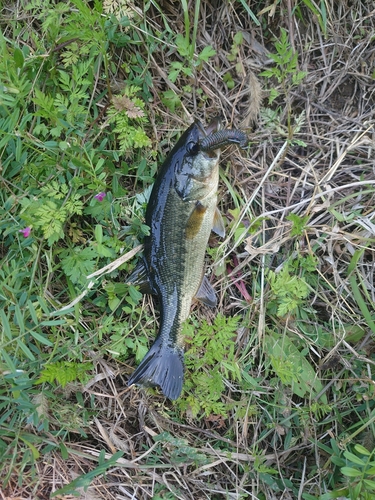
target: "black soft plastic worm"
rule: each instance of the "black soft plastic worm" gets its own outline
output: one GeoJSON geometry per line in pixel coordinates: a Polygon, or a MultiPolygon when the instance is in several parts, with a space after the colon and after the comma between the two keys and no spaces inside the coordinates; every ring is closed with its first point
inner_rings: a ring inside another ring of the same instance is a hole
{"type": "Polygon", "coordinates": [[[204,138],[200,143],[201,150],[206,151],[210,151],[221,148],[227,145],[232,144],[237,144],[240,148],[244,149],[248,147],[249,140],[246,134],[242,131],[234,129],[230,130],[224,129],[213,133],[204,138]]]}

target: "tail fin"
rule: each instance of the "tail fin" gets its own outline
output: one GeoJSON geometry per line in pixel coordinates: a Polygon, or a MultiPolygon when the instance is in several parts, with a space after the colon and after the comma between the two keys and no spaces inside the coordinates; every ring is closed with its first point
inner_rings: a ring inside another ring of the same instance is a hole
{"type": "Polygon", "coordinates": [[[128,381],[128,386],[135,384],[147,387],[154,386],[159,386],[165,396],[172,400],[177,399],[180,395],[182,390],[184,370],[184,358],[183,349],[176,346],[169,346],[163,343],[160,335],[154,343],[138,367],[128,381]]]}

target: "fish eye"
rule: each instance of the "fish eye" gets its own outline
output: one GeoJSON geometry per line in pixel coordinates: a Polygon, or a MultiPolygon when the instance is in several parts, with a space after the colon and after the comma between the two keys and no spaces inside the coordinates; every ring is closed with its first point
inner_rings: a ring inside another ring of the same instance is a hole
{"type": "Polygon", "coordinates": [[[187,152],[192,155],[196,155],[199,151],[199,144],[200,143],[191,141],[187,145],[187,152]]]}

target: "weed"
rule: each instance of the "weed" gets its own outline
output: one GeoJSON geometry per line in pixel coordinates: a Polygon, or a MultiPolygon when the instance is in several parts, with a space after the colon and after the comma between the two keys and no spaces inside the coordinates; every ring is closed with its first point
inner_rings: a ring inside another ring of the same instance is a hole
{"type": "MultiPolygon", "coordinates": [[[[240,48],[243,43],[243,33],[240,31],[233,36],[233,42],[230,53],[227,56],[228,61],[233,62],[237,60],[240,48]]],[[[223,79],[227,86],[229,90],[233,89],[235,83],[232,76],[231,72],[228,72],[223,75],[223,79]]],[[[241,74],[242,70],[241,66],[238,62],[235,67],[237,74],[241,74]]]]}
{"type": "MultiPolygon", "coordinates": [[[[197,21],[200,7],[200,0],[195,3],[195,8],[194,15],[195,17],[192,34],[190,28],[190,13],[186,0],[181,1],[184,13],[184,20],[185,34],[179,33],[175,36],[175,43],[177,51],[182,61],[173,61],[170,65],[168,73],[169,80],[173,83],[178,81],[182,85],[186,78],[191,79],[202,67],[202,65],[215,55],[216,51],[209,45],[204,47],[197,55],[195,54],[196,48],[197,21]]],[[[175,112],[176,107],[181,104],[180,99],[173,90],[168,90],[163,92],[163,103],[169,108],[171,112],[175,112]]],[[[190,84],[183,86],[186,92],[191,90],[190,84]]]]}
{"type": "Polygon", "coordinates": [[[188,65],[184,62],[175,62],[171,63],[171,69],[168,75],[170,80],[174,83],[177,79],[180,73],[182,73],[186,76],[192,77],[194,73],[194,68],[198,69],[203,63],[207,61],[217,53],[211,46],[207,46],[200,52],[196,58],[194,56],[194,44],[190,42],[187,38],[180,34],[177,34],[175,42],[179,55],[185,59],[188,63],[188,65]]]}
{"type": "MultiPolygon", "coordinates": [[[[299,351],[291,339],[286,336],[282,336],[277,333],[269,331],[265,342],[267,357],[269,357],[272,368],[281,382],[281,383],[290,387],[293,393],[301,397],[312,397],[320,393],[322,389],[322,384],[317,376],[314,368],[306,359],[306,349],[299,351]]],[[[323,398],[325,404],[327,402],[326,398],[323,398]]]]}
{"type": "Polygon", "coordinates": [[[214,414],[227,415],[227,405],[220,400],[224,389],[224,378],[229,378],[237,382],[241,381],[241,373],[235,358],[235,346],[234,341],[238,318],[226,318],[219,314],[215,319],[212,325],[204,321],[196,333],[194,325],[186,323],[182,332],[187,341],[187,348],[185,357],[186,369],[186,376],[183,394],[176,403],[179,409],[185,411],[189,409],[195,416],[202,412],[206,415],[214,414]]]}
{"type": "Polygon", "coordinates": [[[141,88],[136,86],[130,86],[125,88],[124,95],[114,96],[112,100],[112,104],[108,110],[109,123],[115,123],[114,133],[117,135],[119,142],[119,151],[123,153],[128,152],[133,148],[142,148],[150,145],[150,141],[141,125],[147,122],[144,111],[145,105],[144,101],[135,95],[140,92],[141,88]],[[140,124],[135,126],[130,122],[136,121],[140,124]]]}
{"type": "Polygon", "coordinates": [[[192,462],[198,465],[204,465],[210,462],[207,456],[189,445],[187,440],[173,437],[170,433],[164,432],[154,437],[154,441],[162,444],[166,444],[171,445],[169,448],[169,452],[170,460],[175,463],[187,463],[192,462]]]}
{"type": "Polygon", "coordinates": [[[375,486],[375,461],[373,460],[374,450],[370,451],[361,444],[356,444],[352,447],[342,449],[334,439],[331,439],[330,446],[320,445],[330,456],[330,460],[334,465],[334,469],[329,480],[329,484],[332,490],[322,495],[320,500],[329,500],[340,496],[352,499],[357,498],[363,500],[371,500],[375,486]]]}
{"type": "Polygon", "coordinates": [[[287,265],[284,265],[281,271],[277,275],[274,271],[270,270],[268,274],[271,290],[273,295],[269,305],[269,310],[271,314],[274,312],[274,307],[277,306],[276,314],[281,317],[291,312],[295,312],[296,309],[304,304],[305,300],[310,294],[310,289],[303,277],[300,277],[290,273],[287,265]]]}
{"type": "MultiPolygon", "coordinates": [[[[278,83],[282,84],[284,94],[293,87],[299,85],[306,75],[306,72],[298,71],[298,53],[294,52],[289,41],[287,31],[282,28],[280,38],[275,41],[275,45],[276,53],[270,53],[269,56],[275,63],[274,67],[262,72],[261,75],[270,78],[275,78],[278,83]]],[[[274,89],[269,98],[270,105],[279,95],[278,91],[274,89]]]]}
{"type": "MultiPolygon", "coordinates": [[[[303,4],[313,13],[313,17],[317,20],[322,31],[325,36],[327,32],[327,11],[326,4],[325,0],[322,0],[318,5],[310,0],[303,0],[303,4]]],[[[296,10],[297,17],[303,20],[304,16],[302,12],[300,7],[298,6],[296,10]]]]}
{"type": "MultiPolygon", "coordinates": [[[[69,5],[35,1],[26,4],[26,10],[40,27],[37,31],[24,30],[24,18],[10,21],[6,29],[15,33],[14,40],[0,34],[0,130],[1,180],[0,233],[1,237],[0,300],[1,333],[0,388],[1,399],[0,446],[3,452],[2,475],[9,483],[12,466],[33,469],[36,459],[48,451],[44,446],[51,441],[42,433],[58,425],[61,436],[66,430],[79,428],[82,433],[88,420],[79,385],[72,392],[81,402],[78,409],[64,397],[64,408],[60,403],[59,391],[66,390],[76,382],[86,382],[93,371],[93,363],[87,359],[87,349],[99,344],[111,321],[104,322],[99,333],[89,311],[80,312],[78,307],[57,318],[52,316],[63,303],[76,299],[79,288],[88,286],[86,277],[101,263],[109,263],[121,250],[133,247],[140,228],[145,234],[148,229],[140,223],[144,207],[142,203],[134,203],[133,210],[140,218],[132,221],[123,240],[124,233],[114,232],[128,216],[122,202],[132,188],[131,182],[123,182],[125,170],[138,176],[138,182],[149,181],[152,169],[132,155],[132,164],[118,168],[120,154],[128,155],[129,148],[138,152],[140,160],[144,150],[149,151],[150,142],[144,128],[147,124],[144,78],[142,88],[129,80],[122,93],[113,98],[110,86],[110,75],[116,56],[111,43],[127,44],[131,39],[116,18],[103,16],[101,2],[95,2],[90,7],[80,0],[73,0],[69,5]],[[42,434],[30,437],[23,430],[28,425],[34,426],[42,434]],[[52,384],[56,392],[48,390],[52,384]]],[[[116,293],[107,283],[94,308],[96,314],[115,311],[119,304],[116,293]]],[[[127,303],[133,305],[138,292],[131,290],[127,303]]],[[[146,72],[144,66],[135,72],[146,72]]]]}
{"type": "MultiPolygon", "coordinates": [[[[273,104],[281,95],[287,106],[287,136],[290,141],[296,132],[298,132],[303,121],[303,115],[295,117],[295,124],[292,128],[292,118],[293,114],[289,97],[293,88],[298,87],[308,73],[298,70],[298,53],[294,51],[290,44],[287,31],[281,27],[280,38],[275,41],[275,45],[276,53],[270,53],[269,56],[275,64],[275,66],[260,73],[260,75],[265,77],[271,81],[276,81],[281,87],[281,91],[275,86],[270,89],[268,100],[269,105],[273,104]]],[[[279,122],[279,117],[281,114],[282,109],[278,106],[275,111],[267,108],[263,111],[263,116],[271,122],[279,122]]],[[[280,125],[275,125],[279,132],[283,129],[280,125]]]]}
{"type": "Polygon", "coordinates": [[[118,451],[109,458],[105,459],[105,450],[103,449],[100,453],[98,462],[98,466],[87,473],[81,475],[77,478],[72,481],[67,485],[55,491],[52,497],[62,494],[64,495],[75,494],[78,488],[82,488],[87,489],[92,482],[95,477],[103,474],[110,468],[116,465],[117,460],[121,458],[124,453],[123,451],[118,451]]]}
{"type": "Polygon", "coordinates": [[[292,213],[286,217],[286,220],[288,220],[292,222],[291,236],[301,236],[306,228],[306,224],[309,218],[309,216],[308,215],[301,217],[296,214],[292,213]]]}
{"type": "Polygon", "coordinates": [[[53,383],[55,382],[64,388],[68,383],[76,381],[84,382],[83,381],[88,379],[89,373],[92,372],[93,367],[92,363],[76,363],[65,361],[50,363],[46,365],[42,370],[39,378],[36,382],[37,384],[48,383],[53,383]]]}

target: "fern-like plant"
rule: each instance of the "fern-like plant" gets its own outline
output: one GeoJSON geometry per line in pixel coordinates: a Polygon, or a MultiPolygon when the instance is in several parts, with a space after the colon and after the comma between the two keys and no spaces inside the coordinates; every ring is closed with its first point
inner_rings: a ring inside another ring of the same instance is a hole
{"type": "Polygon", "coordinates": [[[118,137],[120,152],[124,153],[128,151],[132,148],[138,148],[150,146],[151,142],[145,133],[141,125],[148,122],[144,109],[145,105],[144,101],[137,96],[137,93],[141,91],[140,87],[131,85],[126,87],[122,94],[113,97],[111,105],[108,110],[108,114],[109,122],[115,124],[114,131],[118,137]]]}
{"type": "Polygon", "coordinates": [[[193,415],[197,415],[203,411],[206,416],[213,414],[220,415],[226,415],[228,410],[227,404],[220,399],[224,390],[224,378],[230,378],[237,381],[241,381],[241,373],[235,358],[235,346],[236,330],[238,323],[238,317],[226,317],[220,314],[215,319],[213,325],[204,321],[196,333],[193,324],[184,324],[184,335],[187,339],[187,349],[185,358],[186,368],[186,375],[183,396],[176,402],[181,410],[191,409],[193,415]]]}
{"type": "Polygon", "coordinates": [[[46,364],[41,371],[40,376],[36,382],[36,384],[41,384],[46,382],[52,384],[56,383],[61,385],[64,388],[68,383],[76,381],[83,382],[87,379],[89,374],[93,369],[92,363],[88,362],[83,363],[64,361],[59,361],[46,364]]]}
{"type": "Polygon", "coordinates": [[[281,317],[295,310],[300,306],[304,304],[304,300],[309,296],[310,289],[306,282],[303,278],[296,275],[292,275],[289,271],[288,265],[285,265],[279,273],[269,270],[268,277],[273,296],[273,300],[269,304],[270,311],[273,312],[274,306],[277,306],[276,314],[281,317]]]}
{"type": "Polygon", "coordinates": [[[72,215],[82,215],[83,211],[83,203],[81,200],[81,194],[77,193],[70,193],[70,189],[66,183],[59,184],[56,180],[41,188],[41,196],[33,199],[25,198],[21,201],[23,208],[22,218],[27,226],[30,226],[41,230],[43,235],[47,240],[50,247],[57,241],[64,238],[64,224],[72,215]]]}

